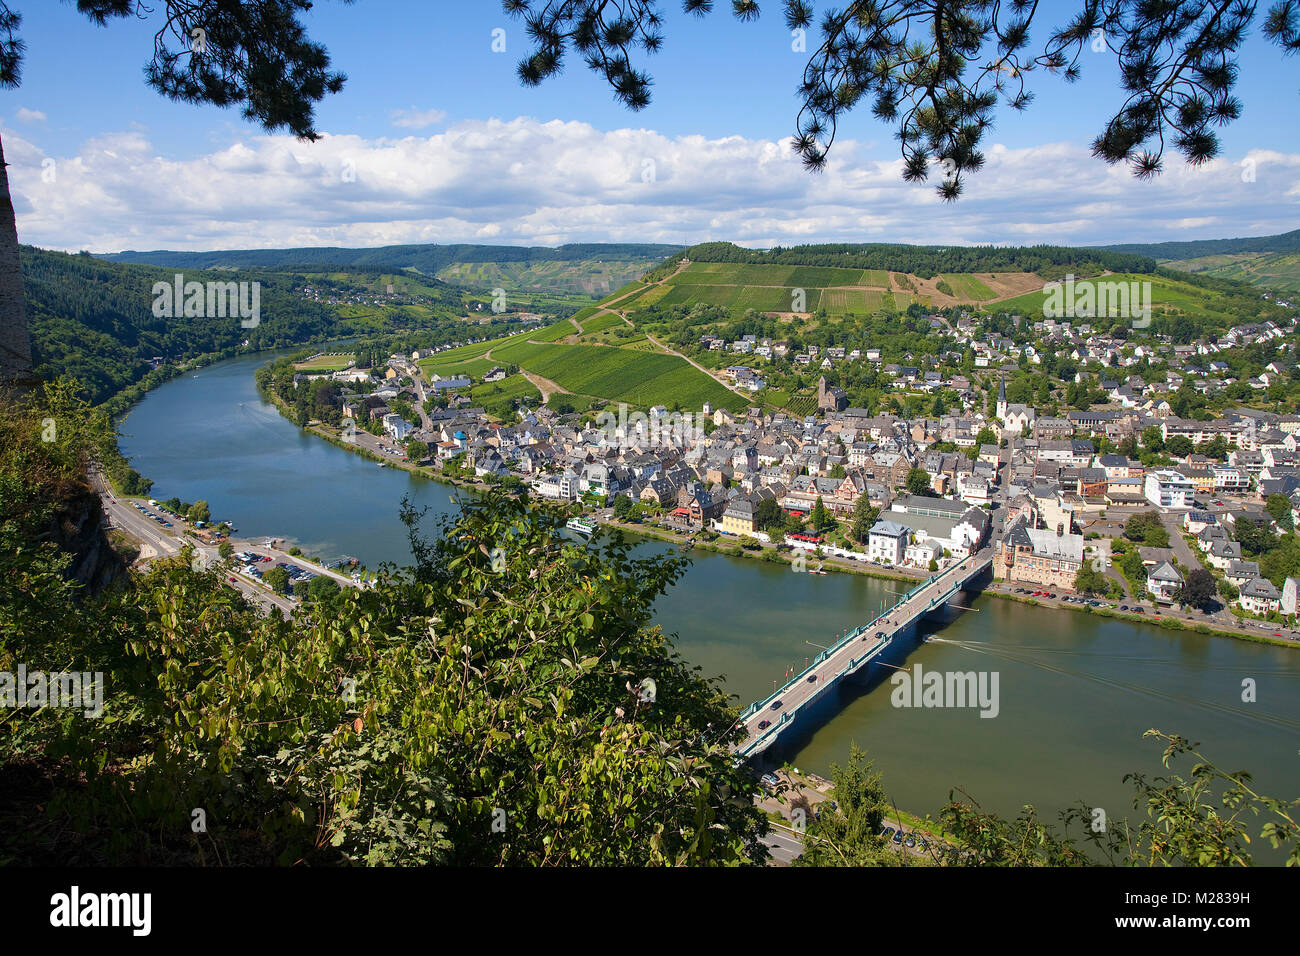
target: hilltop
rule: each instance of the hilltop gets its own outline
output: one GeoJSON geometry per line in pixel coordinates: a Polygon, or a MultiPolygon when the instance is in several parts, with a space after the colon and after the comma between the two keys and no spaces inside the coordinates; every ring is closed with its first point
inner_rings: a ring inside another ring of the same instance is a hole
{"type": "MultiPolygon", "coordinates": [[[[1149,288],[1154,331],[1180,340],[1224,329],[1271,308],[1256,291],[1242,283],[1188,276],[1162,269],[1153,258],[1126,252],[1064,247],[930,247],[895,245],[828,245],[752,250],[725,243],[707,243],[678,252],[604,300],[552,325],[503,343],[483,343],[439,354],[423,363],[427,375],[480,377],[497,365],[519,366],[520,373],[492,387],[476,385],[471,398],[479,404],[520,394],[577,412],[611,402],[697,411],[704,402],[736,411],[756,404],[805,414],[815,402],[812,382],[785,358],[763,351],[751,357],[720,346],[748,336],[783,343],[791,359],[802,345],[876,347],[897,358],[934,351],[935,322],[948,331],[962,312],[993,317],[1044,317],[1045,285],[1068,274],[1149,288]],[[759,358],[758,370],[736,368],[759,358]]],[[[1099,332],[1128,320],[1107,316],[1096,321],[1099,332]]]]}

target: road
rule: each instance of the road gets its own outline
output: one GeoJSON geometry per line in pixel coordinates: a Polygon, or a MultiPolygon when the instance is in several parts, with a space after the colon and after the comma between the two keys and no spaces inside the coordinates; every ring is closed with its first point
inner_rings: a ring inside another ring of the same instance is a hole
{"type": "Polygon", "coordinates": [[[97,470],[92,469],[90,473],[92,484],[99,493],[105,512],[113,526],[129,535],[142,545],[142,559],[174,556],[180,552],[183,544],[150,519],[142,515],[129,503],[117,497],[97,470]],[[143,548],[148,548],[149,553],[144,553],[143,548]]]}
{"type": "Polygon", "coordinates": [[[797,858],[802,855],[803,845],[799,834],[792,829],[773,823],[770,832],[762,841],[769,849],[772,861],[778,865],[789,865],[797,858]]]}
{"type": "MultiPolygon", "coordinates": [[[[90,471],[92,483],[100,496],[104,511],[113,527],[126,533],[142,545],[141,559],[175,557],[187,545],[194,549],[197,566],[203,569],[216,569],[226,584],[261,606],[276,609],[288,618],[297,605],[295,601],[234,570],[224,569],[217,547],[188,536],[184,527],[167,529],[138,511],[131,500],[118,497],[96,469],[90,471]]],[[[236,551],[249,551],[268,556],[274,561],[294,563],[319,575],[327,576],[344,586],[359,586],[351,578],[299,556],[293,556],[267,543],[257,543],[250,540],[231,538],[230,542],[236,551]]]]}

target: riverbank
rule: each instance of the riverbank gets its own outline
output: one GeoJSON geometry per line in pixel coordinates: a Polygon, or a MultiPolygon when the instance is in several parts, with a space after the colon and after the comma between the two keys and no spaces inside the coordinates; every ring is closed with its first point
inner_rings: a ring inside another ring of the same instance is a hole
{"type": "MultiPolygon", "coordinates": [[[[1189,631],[1255,643],[1299,649],[1300,641],[1247,632],[1214,627],[1203,622],[1162,614],[1130,614],[1110,609],[1040,600],[1014,593],[1014,583],[997,582],[980,592],[988,596],[1026,605],[1098,616],[1179,631],[1189,631]]],[[[687,533],[608,520],[602,523],[602,527],[610,527],[680,545],[692,542],[692,549],[775,564],[790,566],[793,562],[776,551],[773,545],[759,543],[758,548],[746,549],[736,544],[724,547],[716,542],[702,541],[687,533]]],[[[917,583],[930,575],[926,572],[903,568],[885,570],[878,567],[864,568],[850,560],[828,556],[817,560],[818,567],[827,571],[897,582],[917,583]]]]}
{"type": "MultiPolygon", "coordinates": [[[[986,595],[1028,605],[1105,617],[1177,631],[1188,631],[1247,642],[1292,648],[1300,647],[1300,641],[1214,625],[1186,615],[1181,616],[1171,613],[1131,614],[1108,608],[1095,608],[1090,605],[1041,600],[1015,594],[1013,582],[995,582],[980,592],[986,595]]],[[[773,564],[792,565],[792,560],[782,555],[774,545],[756,542],[757,547],[746,549],[735,543],[700,540],[698,531],[679,531],[658,526],[629,523],[606,517],[599,519],[600,526],[697,550],[773,564]]],[[[489,483],[448,476],[415,463],[377,454],[355,442],[343,441],[331,426],[316,422],[301,427],[334,445],[391,468],[400,469],[437,483],[484,494],[495,487],[489,483]]],[[[869,567],[848,559],[831,556],[816,557],[814,553],[808,555],[809,562],[817,562],[815,569],[827,573],[850,574],[873,579],[914,584],[930,577],[930,572],[921,569],[869,567]]],[[[286,413],[287,405],[271,391],[259,388],[259,393],[269,400],[285,420],[292,421],[286,413]]],[[[596,509],[584,507],[583,516],[597,518],[596,509]]]]}

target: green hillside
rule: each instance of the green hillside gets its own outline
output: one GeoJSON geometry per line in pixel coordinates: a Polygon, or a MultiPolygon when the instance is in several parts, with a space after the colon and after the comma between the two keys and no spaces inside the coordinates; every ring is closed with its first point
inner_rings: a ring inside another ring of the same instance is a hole
{"type": "Polygon", "coordinates": [[[1247,253],[1212,255],[1183,260],[1171,261],[1166,264],[1169,268],[1196,274],[1246,282],[1263,290],[1281,293],[1300,293],[1300,253],[1293,252],[1247,253]]]}
{"type": "Polygon", "coordinates": [[[1124,245],[1107,247],[1110,251],[1152,256],[1171,269],[1217,278],[1242,281],[1261,289],[1281,293],[1300,293],[1300,229],[1283,234],[1261,237],[1124,245]]]}
{"type": "Polygon", "coordinates": [[[426,276],[481,291],[501,288],[509,292],[543,292],[597,298],[617,289],[677,251],[679,247],[650,243],[584,243],[550,247],[418,244],[363,248],[317,247],[246,250],[219,250],[202,252],[154,251],[128,251],[101,256],[105,260],[177,268],[204,269],[239,269],[256,268],[315,273],[333,270],[355,273],[367,270],[379,274],[404,276],[409,282],[426,276]]]}
{"type": "Polygon", "coordinates": [[[534,374],[553,381],[571,394],[600,398],[644,408],[660,404],[674,410],[697,411],[704,402],[738,411],[752,403],[676,356],[633,348],[524,342],[521,338],[493,350],[493,359],[519,366],[534,374]]]}

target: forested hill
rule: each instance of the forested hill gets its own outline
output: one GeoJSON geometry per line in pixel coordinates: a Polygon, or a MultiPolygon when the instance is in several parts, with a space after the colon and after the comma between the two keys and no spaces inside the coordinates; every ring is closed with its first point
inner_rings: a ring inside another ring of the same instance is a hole
{"type": "Polygon", "coordinates": [[[1300,253],[1300,229],[1283,234],[1260,237],[1170,242],[1146,244],[1127,244],[1098,247],[1112,252],[1153,257],[1162,260],[1186,260],[1207,256],[1273,253],[1300,253]]]}
{"type": "Polygon", "coordinates": [[[698,245],[674,257],[674,261],[683,255],[693,261],[706,262],[829,267],[885,270],[929,278],[942,273],[1006,272],[1029,272],[1052,276],[1072,270],[1081,275],[1103,271],[1148,273],[1156,269],[1156,261],[1144,256],[1117,253],[1097,248],[1076,248],[1049,246],[1017,247],[971,246],[921,246],[897,244],[822,244],[760,250],[746,249],[727,242],[712,242],[698,245]]]}
{"type": "MultiPolygon", "coordinates": [[[[251,349],[267,349],[298,345],[342,334],[379,330],[374,319],[341,320],[338,311],[294,292],[303,277],[261,270],[236,276],[227,271],[205,272],[186,268],[185,280],[198,282],[244,280],[260,282],[260,320],[257,328],[244,328],[239,318],[154,317],[154,282],[173,283],[176,269],[107,262],[85,253],[72,255],[22,245],[21,253],[36,373],[47,380],[67,375],[81,381],[91,402],[100,403],[142,381],[150,371],[150,359],[158,356],[174,364],[204,355],[231,354],[247,340],[251,349]]],[[[464,314],[464,292],[435,283],[425,311],[464,314]]]]}
{"type": "Polygon", "coordinates": [[[100,257],[105,260],[186,268],[259,267],[273,268],[336,267],[368,266],[393,270],[414,269],[431,276],[456,263],[534,263],[593,259],[636,260],[659,260],[677,251],[680,247],[658,244],[596,244],[570,244],[557,247],[533,247],[459,244],[455,245],[422,244],[386,246],[373,248],[311,247],[283,249],[224,250],[202,252],[153,251],[149,252],[127,251],[100,257]]]}

